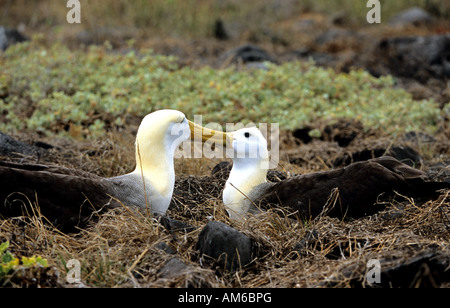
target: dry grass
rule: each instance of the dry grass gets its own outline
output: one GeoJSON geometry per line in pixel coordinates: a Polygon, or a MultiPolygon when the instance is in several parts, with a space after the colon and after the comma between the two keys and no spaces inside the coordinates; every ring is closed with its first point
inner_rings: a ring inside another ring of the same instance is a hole
{"type": "MultiPolygon", "coordinates": [[[[124,208],[104,214],[96,224],[76,235],[65,235],[43,223],[39,218],[18,218],[1,221],[0,238],[10,240],[12,253],[20,256],[40,255],[48,259],[55,273],[59,273],[58,279],[40,281],[40,286],[59,287],[71,287],[65,280],[67,260],[80,259],[83,285],[95,287],[262,287],[322,287],[335,286],[342,287],[369,286],[365,280],[366,264],[369,259],[382,259],[383,266],[400,268],[410,260],[429,254],[443,258],[449,258],[450,219],[450,192],[445,192],[437,201],[417,207],[411,199],[374,216],[348,222],[339,221],[325,216],[303,223],[280,215],[275,211],[252,217],[242,225],[229,221],[218,199],[212,198],[197,204],[193,201],[181,211],[171,211],[172,217],[200,228],[190,232],[171,232],[164,228],[157,220],[124,208]],[[208,219],[219,220],[230,224],[257,242],[257,255],[252,263],[240,271],[231,273],[207,264],[201,265],[195,246],[200,229],[208,219]],[[181,269],[175,271],[168,265],[169,261],[181,264],[181,269]]],[[[405,282],[412,284],[421,282],[412,280],[405,282]]],[[[193,189],[193,195],[199,192],[193,189]]]]}

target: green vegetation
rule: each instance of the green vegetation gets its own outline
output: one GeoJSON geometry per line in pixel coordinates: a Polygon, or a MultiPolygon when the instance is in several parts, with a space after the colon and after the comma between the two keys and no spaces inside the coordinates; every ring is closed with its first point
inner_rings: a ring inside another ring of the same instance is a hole
{"type": "Polygon", "coordinates": [[[20,259],[16,257],[8,250],[9,244],[8,240],[0,244],[0,285],[2,285],[4,280],[9,276],[14,274],[16,272],[22,270],[31,269],[35,267],[48,267],[47,260],[42,258],[41,256],[23,257],[19,260],[20,259]]]}
{"type": "Polygon", "coordinates": [[[123,126],[129,117],[139,118],[153,110],[168,108],[182,110],[190,119],[195,115],[203,115],[203,123],[214,122],[225,123],[230,122],[279,123],[281,128],[291,129],[300,127],[320,119],[331,121],[340,118],[357,118],[367,127],[384,129],[388,132],[414,130],[433,132],[442,114],[436,103],[430,100],[413,101],[410,95],[403,90],[394,88],[395,80],[391,77],[374,78],[366,72],[359,70],[344,74],[303,62],[287,63],[279,66],[267,63],[267,70],[238,70],[234,68],[215,70],[208,67],[197,69],[179,66],[175,58],[156,55],[149,51],[131,52],[123,54],[112,51],[108,46],[92,47],[87,51],[72,51],[59,44],[44,48],[36,37],[32,42],[16,45],[0,55],[0,130],[6,132],[16,130],[37,130],[47,134],[62,133],[77,131],[88,137],[98,137],[107,129],[123,126]]]}

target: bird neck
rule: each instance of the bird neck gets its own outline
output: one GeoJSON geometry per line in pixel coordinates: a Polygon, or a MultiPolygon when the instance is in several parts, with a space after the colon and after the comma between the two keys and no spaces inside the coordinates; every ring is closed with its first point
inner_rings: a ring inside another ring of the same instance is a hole
{"type": "Polygon", "coordinates": [[[260,184],[266,182],[268,160],[266,161],[262,159],[243,159],[235,158],[233,161],[233,166],[223,192],[223,199],[224,205],[232,219],[239,219],[249,210],[250,201],[246,202],[246,201],[250,196],[253,189],[260,184]]]}
{"type": "Polygon", "coordinates": [[[174,162],[174,155],[169,147],[167,147],[166,142],[160,143],[151,142],[151,147],[142,147],[137,141],[136,146],[136,168],[133,173],[140,175],[143,179],[146,186],[146,192],[150,192],[150,189],[157,192],[161,196],[165,196],[172,195],[175,179],[174,162]]]}

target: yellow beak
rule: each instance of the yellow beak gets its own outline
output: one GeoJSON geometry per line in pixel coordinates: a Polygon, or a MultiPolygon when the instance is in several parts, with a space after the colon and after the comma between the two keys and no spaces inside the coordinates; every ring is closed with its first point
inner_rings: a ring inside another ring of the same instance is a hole
{"type": "Polygon", "coordinates": [[[216,143],[221,145],[225,147],[228,145],[232,146],[233,137],[232,133],[226,133],[206,128],[188,120],[191,132],[191,140],[198,141],[206,142],[207,141],[216,143]]]}

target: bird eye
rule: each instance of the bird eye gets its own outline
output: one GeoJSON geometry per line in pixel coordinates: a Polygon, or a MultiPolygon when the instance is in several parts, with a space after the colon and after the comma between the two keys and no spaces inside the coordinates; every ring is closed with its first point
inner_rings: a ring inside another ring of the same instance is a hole
{"type": "Polygon", "coordinates": [[[245,132],[244,135],[247,139],[248,138],[250,137],[250,133],[249,132],[245,132]]]}

